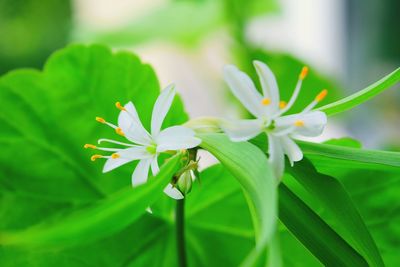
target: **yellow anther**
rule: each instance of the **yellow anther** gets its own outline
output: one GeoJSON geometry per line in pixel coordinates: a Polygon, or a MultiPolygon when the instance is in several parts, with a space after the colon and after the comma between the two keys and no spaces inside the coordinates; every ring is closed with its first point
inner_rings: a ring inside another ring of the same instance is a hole
{"type": "Polygon", "coordinates": [[[304,126],[304,121],[302,120],[298,120],[294,122],[294,124],[296,127],[300,127],[304,126]]]}
{"type": "Polygon", "coordinates": [[[288,104],[284,101],[280,101],[279,106],[280,109],[282,109],[286,107],[287,105],[288,104]]]}
{"type": "Polygon", "coordinates": [[[115,128],[115,132],[120,135],[123,136],[125,136],[121,128],[120,127],[116,127],[118,128],[115,128]]]}
{"type": "Polygon", "coordinates": [[[300,74],[299,77],[300,80],[304,80],[307,75],[309,70],[308,67],[304,66],[302,69],[300,74]]]}
{"type": "Polygon", "coordinates": [[[323,90],[316,96],[315,101],[319,102],[323,100],[326,96],[328,92],[328,91],[329,90],[325,89],[323,90]]]}
{"type": "Polygon", "coordinates": [[[116,107],[122,111],[126,111],[126,109],[122,106],[120,102],[116,102],[115,105],[116,107]]]}
{"type": "Polygon", "coordinates": [[[104,157],[101,155],[96,154],[92,156],[91,157],[91,161],[96,161],[94,160],[104,157]]]}
{"type": "Polygon", "coordinates": [[[120,155],[116,153],[113,153],[111,156],[112,159],[115,159],[120,158],[120,155]]]}
{"type": "Polygon", "coordinates": [[[96,146],[91,144],[85,144],[84,147],[85,149],[90,148],[92,149],[96,149],[96,146]]]}
{"type": "Polygon", "coordinates": [[[104,119],[100,117],[96,117],[96,121],[97,121],[104,124],[105,123],[106,123],[105,119],[104,119]]]}
{"type": "Polygon", "coordinates": [[[264,100],[263,98],[261,102],[262,104],[262,105],[266,106],[270,104],[271,102],[272,101],[268,98],[264,98],[264,100]]]}

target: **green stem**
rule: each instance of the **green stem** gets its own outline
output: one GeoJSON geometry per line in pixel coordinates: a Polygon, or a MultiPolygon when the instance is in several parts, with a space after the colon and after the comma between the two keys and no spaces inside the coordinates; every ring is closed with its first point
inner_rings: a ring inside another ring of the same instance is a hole
{"type": "Polygon", "coordinates": [[[176,231],[177,247],[178,259],[179,267],[187,267],[186,253],[185,242],[184,221],[184,199],[180,199],[182,200],[177,200],[176,211],[176,231]]]}

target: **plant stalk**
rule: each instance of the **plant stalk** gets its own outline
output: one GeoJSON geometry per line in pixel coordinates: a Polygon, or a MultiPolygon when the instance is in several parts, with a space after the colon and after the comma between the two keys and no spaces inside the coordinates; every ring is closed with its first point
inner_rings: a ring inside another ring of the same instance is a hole
{"type": "Polygon", "coordinates": [[[177,247],[178,259],[179,267],[187,267],[186,249],[185,244],[185,238],[184,217],[184,207],[185,199],[180,199],[182,200],[177,200],[176,211],[176,235],[177,247]]]}

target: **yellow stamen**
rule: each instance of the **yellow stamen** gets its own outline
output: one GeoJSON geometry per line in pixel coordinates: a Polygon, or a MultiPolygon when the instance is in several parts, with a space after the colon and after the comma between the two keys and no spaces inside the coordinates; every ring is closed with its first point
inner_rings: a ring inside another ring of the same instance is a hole
{"type": "Polygon", "coordinates": [[[308,67],[304,66],[302,69],[300,74],[299,77],[300,80],[304,80],[307,75],[309,70],[308,67]]]}
{"type": "Polygon", "coordinates": [[[116,102],[115,105],[116,107],[122,111],[126,111],[126,109],[122,106],[120,102],[116,102]]]}
{"type": "Polygon", "coordinates": [[[262,103],[261,101],[262,105],[266,106],[270,104],[271,102],[272,101],[268,98],[264,98],[263,100],[262,98],[262,103]]]}
{"type": "Polygon", "coordinates": [[[96,146],[91,144],[85,144],[84,147],[85,149],[90,148],[92,149],[96,149],[96,146]]]}
{"type": "Polygon", "coordinates": [[[280,101],[279,106],[280,109],[282,109],[286,107],[287,105],[288,104],[284,101],[280,101]]]}
{"type": "Polygon", "coordinates": [[[104,157],[101,155],[96,154],[92,156],[91,157],[91,161],[96,161],[94,160],[104,157]]]}
{"type": "Polygon", "coordinates": [[[294,122],[294,124],[296,127],[300,127],[304,126],[304,121],[302,120],[298,120],[294,122]]]}
{"type": "Polygon", "coordinates": [[[120,155],[116,153],[113,153],[111,156],[112,159],[115,159],[120,158],[120,155]]]}
{"type": "Polygon", "coordinates": [[[96,121],[97,121],[104,124],[105,123],[106,123],[105,119],[104,119],[100,117],[96,117],[96,121]]]}
{"type": "Polygon", "coordinates": [[[122,136],[125,136],[121,128],[120,127],[116,127],[118,128],[115,128],[116,133],[122,136]]]}
{"type": "Polygon", "coordinates": [[[323,100],[327,95],[328,91],[329,90],[325,89],[323,90],[316,96],[315,101],[319,102],[323,100]]]}

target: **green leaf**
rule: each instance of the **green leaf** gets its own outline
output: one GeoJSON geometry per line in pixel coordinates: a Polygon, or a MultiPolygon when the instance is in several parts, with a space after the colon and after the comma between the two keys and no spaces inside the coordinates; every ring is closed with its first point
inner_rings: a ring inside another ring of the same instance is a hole
{"type": "Polygon", "coordinates": [[[323,142],[324,144],[333,145],[343,146],[348,147],[357,148],[361,149],[362,147],[362,146],[361,142],[355,139],[348,137],[344,137],[342,138],[329,139],[329,140],[323,142]]]}
{"type": "MultiPolygon", "coordinates": [[[[222,165],[219,164],[206,169],[201,172],[201,184],[195,183],[193,189],[186,199],[186,214],[185,218],[187,242],[188,265],[193,267],[210,266],[238,266],[246,255],[255,245],[253,228],[249,212],[239,183],[232,182],[234,178],[222,165]]],[[[84,243],[64,248],[29,248],[5,246],[0,247],[0,266],[8,267],[31,266],[58,266],[63,267],[78,266],[177,266],[176,253],[174,218],[174,208],[161,210],[152,205],[153,214],[146,213],[125,229],[111,236],[88,244],[84,243]]],[[[175,202],[162,194],[159,202],[175,204],[175,202]]]]}
{"type": "MultiPolygon", "coordinates": [[[[319,172],[332,176],[339,179],[351,196],[375,241],[384,260],[385,266],[398,266],[400,262],[398,255],[398,249],[400,242],[400,238],[398,234],[400,231],[400,204],[397,199],[400,193],[400,167],[390,167],[386,165],[368,164],[356,164],[355,162],[330,158],[325,158],[321,161],[322,156],[312,156],[312,162],[319,172]]],[[[336,219],[322,210],[322,216],[326,217],[332,225],[337,225],[336,219]]],[[[310,199],[309,205],[313,204],[319,208],[320,203],[314,199],[310,199]]]]}
{"type": "MultiPolygon", "coordinates": [[[[94,151],[86,151],[81,147],[86,143],[95,143],[97,139],[106,137],[123,141],[112,129],[95,121],[94,116],[101,116],[113,123],[117,120],[118,112],[114,105],[117,100],[123,103],[134,101],[140,117],[145,126],[149,129],[152,107],[160,90],[156,76],[150,66],[144,64],[135,56],[126,52],[111,53],[108,48],[96,45],[91,46],[73,45],[54,54],[48,61],[43,72],[31,70],[17,70],[0,78],[0,96],[3,101],[0,110],[0,121],[3,126],[0,136],[0,143],[4,152],[0,156],[0,164],[8,173],[0,178],[0,182],[10,190],[16,190],[20,193],[59,201],[78,202],[91,201],[130,184],[130,177],[134,166],[123,166],[112,172],[105,174],[101,174],[102,163],[98,162],[91,164],[89,158],[94,151]]],[[[183,123],[187,118],[181,102],[176,98],[163,126],[183,123]]]]}
{"type": "Polygon", "coordinates": [[[288,168],[290,174],[294,177],[309,191],[311,195],[318,199],[335,220],[336,225],[340,227],[349,238],[349,243],[354,245],[354,246],[367,260],[370,266],[384,266],[382,259],[376,245],[371,236],[363,220],[349,195],[338,180],[330,176],[318,173],[313,166],[307,159],[304,159],[300,162],[296,163],[293,168],[288,168]]]}
{"type": "Polygon", "coordinates": [[[189,266],[239,266],[250,250],[254,248],[255,244],[253,227],[250,214],[240,184],[235,182],[235,178],[221,163],[201,171],[201,183],[195,183],[191,193],[187,196],[186,205],[186,209],[187,239],[189,266]]]}
{"type": "Polygon", "coordinates": [[[338,145],[322,144],[308,142],[302,141],[297,141],[303,151],[307,155],[314,155],[327,157],[331,158],[340,159],[364,163],[368,163],[385,165],[395,167],[400,167],[400,152],[394,152],[375,150],[369,150],[338,145]]]}
{"type": "MultiPolygon", "coordinates": [[[[156,75],[150,66],[141,62],[135,55],[127,52],[112,53],[110,49],[97,45],[71,45],[53,55],[47,62],[43,71],[31,70],[15,70],[0,78],[0,97],[2,101],[0,108],[0,121],[2,128],[0,135],[0,144],[3,148],[0,157],[0,217],[0,230],[10,232],[22,231],[34,225],[62,221],[64,215],[72,213],[86,205],[90,206],[123,189],[131,186],[131,176],[136,164],[128,164],[106,174],[102,173],[103,162],[99,160],[93,163],[89,160],[94,151],[83,150],[84,143],[95,143],[98,138],[110,138],[123,141],[112,129],[94,121],[95,116],[101,116],[114,123],[117,119],[118,111],[114,105],[117,100],[123,103],[133,100],[145,127],[149,127],[152,107],[160,90],[156,75]]],[[[164,122],[163,127],[182,123],[188,120],[178,96],[164,122]]],[[[28,252],[22,251],[23,256],[37,258],[44,255],[57,254],[54,250],[42,252],[36,249],[28,252]]],[[[12,248],[7,247],[1,254],[0,258],[13,258],[12,248]]],[[[22,264],[18,266],[29,266],[32,264],[22,264]]],[[[79,254],[78,248],[75,252],[67,252],[79,254]]],[[[10,262],[0,265],[6,267],[10,262]]],[[[97,266],[104,266],[101,261],[97,266]]],[[[92,247],[102,247],[96,244],[92,247]]]]}
{"type": "Polygon", "coordinates": [[[355,107],[363,103],[382,92],[394,85],[400,80],[400,67],[394,71],[380,80],[369,86],[368,87],[340,100],[321,107],[316,110],[324,111],[328,116],[337,114],[355,107]]]}
{"type": "Polygon", "coordinates": [[[5,245],[45,245],[60,246],[88,242],[111,235],[123,229],[136,220],[139,216],[143,214],[146,208],[154,202],[162,193],[162,191],[182,165],[180,154],[173,157],[161,167],[160,171],[155,177],[145,184],[134,189],[127,188],[111,195],[105,199],[92,204],[88,207],[84,207],[73,211],[69,214],[63,214],[62,216],[55,218],[53,222],[39,224],[17,232],[6,232],[0,233],[0,244],[5,245]]]}
{"type": "Polygon", "coordinates": [[[232,142],[223,134],[202,134],[198,136],[202,139],[201,147],[205,149],[214,155],[232,174],[239,182],[242,186],[246,194],[251,201],[249,203],[250,209],[254,209],[257,216],[255,223],[256,227],[257,247],[249,256],[243,264],[250,265],[256,260],[267,244],[271,241],[276,225],[276,181],[269,166],[269,164],[264,154],[252,144],[245,142],[232,142]]]}
{"type": "Polygon", "coordinates": [[[367,263],[360,254],[356,251],[343,239],[311,209],[287,187],[282,182],[279,187],[279,201],[280,219],[285,225],[325,266],[368,266],[367,263]]]}

